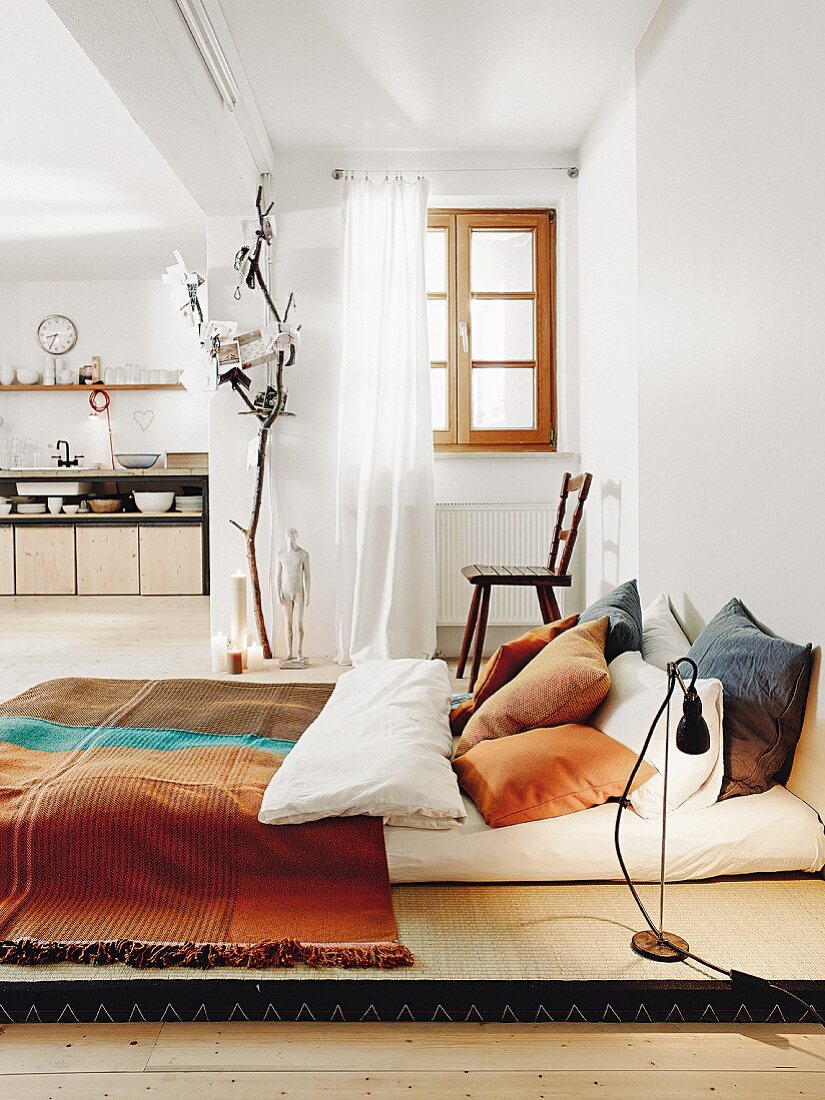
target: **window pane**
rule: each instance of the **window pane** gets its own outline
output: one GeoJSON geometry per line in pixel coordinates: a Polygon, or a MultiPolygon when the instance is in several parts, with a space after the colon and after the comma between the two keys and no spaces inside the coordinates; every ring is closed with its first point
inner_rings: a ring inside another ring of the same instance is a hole
{"type": "Polygon", "coordinates": [[[472,370],[472,428],[491,430],[534,429],[534,393],[535,385],[533,368],[491,367],[480,367],[472,370]]]}
{"type": "Polygon", "coordinates": [[[533,231],[472,230],[471,235],[471,289],[475,292],[503,292],[530,291],[534,290],[533,265],[533,231]]]}
{"type": "Polygon", "coordinates": [[[430,299],[427,304],[428,316],[429,348],[429,357],[432,362],[446,362],[448,358],[447,349],[447,303],[445,299],[430,299]]]}
{"type": "Polygon", "coordinates": [[[426,289],[429,294],[446,293],[447,263],[446,252],[447,232],[443,229],[429,229],[426,236],[426,289]]]}
{"type": "Polygon", "coordinates": [[[433,430],[441,431],[449,429],[448,410],[448,383],[446,367],[435,367],[430,370],[432,421],[433,430]]]}
{"type": "Polygon", "coordinates": [[[471,301],[472,338],[472,358],[476,360],[493,361],[534,360],[534,304],[532,300],[483,299],[471,301]]]}

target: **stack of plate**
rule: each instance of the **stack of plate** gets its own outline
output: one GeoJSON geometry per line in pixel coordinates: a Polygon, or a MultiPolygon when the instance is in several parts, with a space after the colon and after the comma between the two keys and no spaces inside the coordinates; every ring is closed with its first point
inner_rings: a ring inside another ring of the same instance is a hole
{"type": "Polygon", "coordinates": [[[203,509],[203,495],[191,496],[184,496],[180,495],[175,497],[175,507],[178,512],[187,513],[200,513],[203,509]]]}

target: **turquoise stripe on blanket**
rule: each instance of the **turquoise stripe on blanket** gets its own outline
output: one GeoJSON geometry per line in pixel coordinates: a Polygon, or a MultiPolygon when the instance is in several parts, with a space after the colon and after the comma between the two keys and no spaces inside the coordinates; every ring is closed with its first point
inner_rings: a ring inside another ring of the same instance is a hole
{"type": "Polygon", "coordinates": [[[227,746],[257,749],[281,755],[289,754],[295,742],[262,737],[254,734],[209,734],[181,730],[122,727],[95,727],[67,726],[31,717],[0,717],[0,741],[36,751],[66,753],[80,748],[103,747],[115,747],[173,751],[192,748],[227,746]]]}

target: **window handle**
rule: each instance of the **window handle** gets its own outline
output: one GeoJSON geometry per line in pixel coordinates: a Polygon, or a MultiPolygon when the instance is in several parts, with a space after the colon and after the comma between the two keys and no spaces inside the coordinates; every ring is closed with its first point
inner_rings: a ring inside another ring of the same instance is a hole
{"type": "Polygon", "coordinates": [[[469,354],[468,331],[468,325],[466,321],[461,321],[459,324],[459,333],[462,345],[463,351],[465,354],[469,354]]]}

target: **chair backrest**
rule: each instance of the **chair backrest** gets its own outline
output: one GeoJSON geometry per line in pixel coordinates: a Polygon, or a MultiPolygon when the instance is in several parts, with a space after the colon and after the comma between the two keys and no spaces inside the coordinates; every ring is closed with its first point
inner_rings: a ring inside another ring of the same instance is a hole
{"type": "Polygon", "coordinates": [[[559,575],[566,575],[578,534],[578,530],[592,481],[592,474],[588,472],[573,476],[568,471],[563,477],[555,527],[547,564],[548,568],[559,575]],[[564,527],[569,495],[578,493],[569,528],[564,527]],[[559,548],[563,541],[564,549],[557,563],[559,548]]]}

